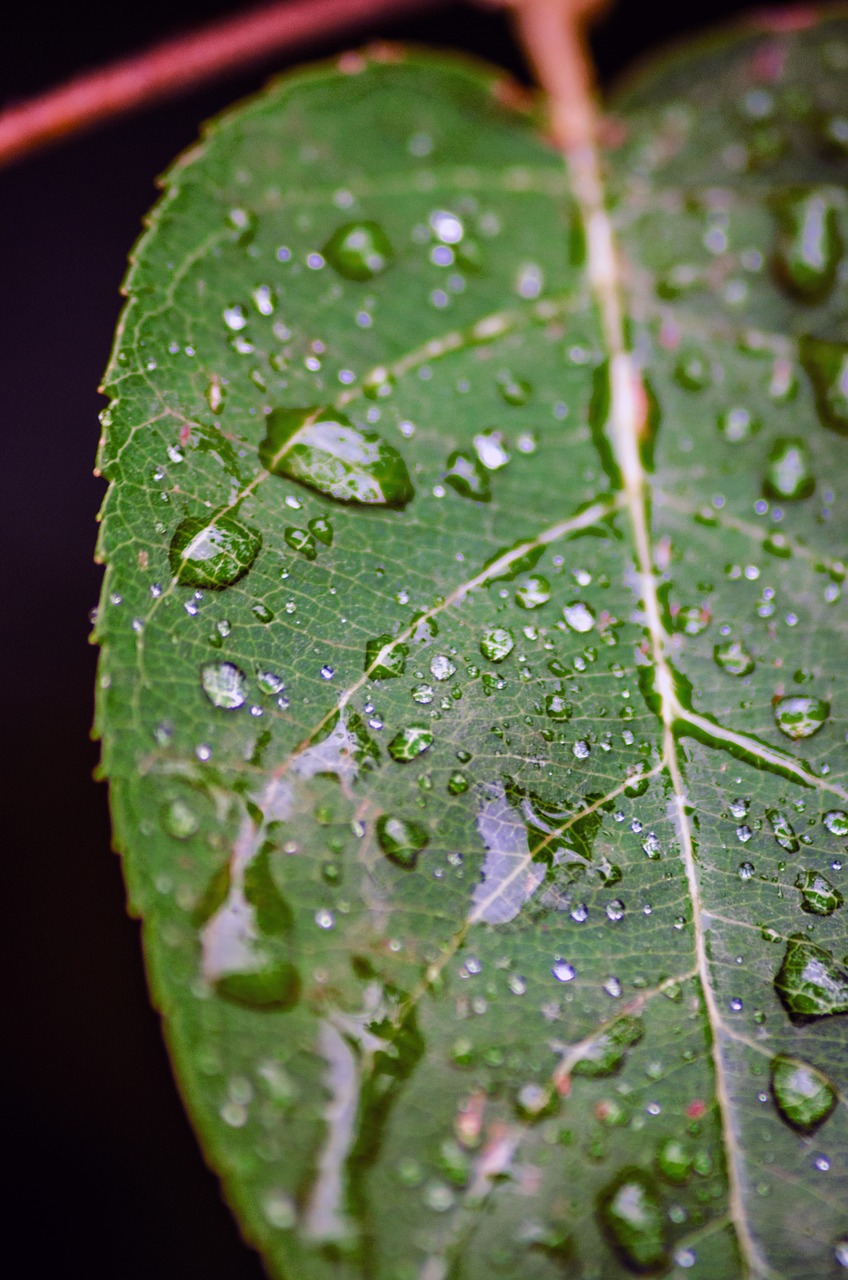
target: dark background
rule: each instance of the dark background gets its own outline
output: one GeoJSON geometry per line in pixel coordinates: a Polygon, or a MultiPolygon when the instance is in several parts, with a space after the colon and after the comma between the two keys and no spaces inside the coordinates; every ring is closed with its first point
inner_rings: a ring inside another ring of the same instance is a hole
{"type": "MultiPolygon", "coordinates": [[[[275,60],[31,157],[0,173],[0,424],[2,432],[2,641],[0,711],[7,748],[5,812],[11,812],[11,833],[5,845],[0,924],[4,1052],[0,1098],[0,1145],[13,1190],[5,1243],[23,1248],[19,1274],[68,1280],[261,1280],[261,1263],[244,1245],[193,1139],[172,1080],[156,1016],[147,1003],[137,923],[126,916],[119,861],[111,852],[106,790],[91,780],[98,749],[89,739],[96,653],[87,645],[88,612],[98,598],[100,572],[92,562],[96,516],[104,486],[91,475],[103,402],[96,391],[120,308],[118,288],[142,216],[155,197],[153,178],[196,137],[199,122],[256,89],[284,63],[275,60]]],[[[4,16],[0,58],[0,96],[6,103],[239,6],[219,0],[146,0],[143,5],[114,5],[94,18],[89,5],[30,4],[4,16]]],[[[689,0],[672,14],[650,0],[621,0],[597,30],[594,45],[603,84],[664,39],[677,37],[744,9],[738,0],[689,0]]],[[[454,4],[424,18],[401,20],[365,31],[357,40],[384,37],[466,49],[528,78],[501,12],[454,4]]],[[[316,44],[305,56],[327,56],[346,46],[339,40],[316,44]]]]}

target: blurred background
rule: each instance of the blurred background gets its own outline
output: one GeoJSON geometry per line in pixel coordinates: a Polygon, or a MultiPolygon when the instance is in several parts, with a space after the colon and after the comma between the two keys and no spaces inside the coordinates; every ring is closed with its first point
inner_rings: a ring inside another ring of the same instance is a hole
{"type": "MultiPolygon", "coordinates": [[[[120,309],[119,284],[143,215],[155,198],[154,177],[196,138],[199,123],[255,90],[287,63],[272,57],[265,63],[32,156],[0,172],[0,427],[2,431],[3,695],[7,726],[6,811],[11,813],[2,912],[4,1040],[0,1108],[13,1196],[7,1238],[27,1250],[26,1275],[91,1280],[260,1280],[264,1270],[244,1244],[196,1145],[173,1082],[156,1015],[148,1005],[137,924],[126,915],[119,860],[111,853],[106,788],[91,779],[99,751],[89,738],[96,654],[87,641],[89,611],[98,598],[100,571],[91,561],[103,485],[92,474],[102,400],[97,391],[120,309]]],[[[147,0],[144,5],[93,6],[31,3],[6,16],[0,50],[0,104],[11,104],[86,69],[240,8],[230,0],[147,0]]],[[[745,11],[737,0],[690,0],[673,14],[653,0],[619,0],[595,30],[593,45],[603,86],[657,45],[745,11]]],[[[426,16],[395,20],[360,32],[355,44],[380,37],[463,49],[529,79],[502,10],[448,3],[426,16]]],[[[296,60],[335,54],[352,42],[344,38],[318,41],[296,60]]]]}

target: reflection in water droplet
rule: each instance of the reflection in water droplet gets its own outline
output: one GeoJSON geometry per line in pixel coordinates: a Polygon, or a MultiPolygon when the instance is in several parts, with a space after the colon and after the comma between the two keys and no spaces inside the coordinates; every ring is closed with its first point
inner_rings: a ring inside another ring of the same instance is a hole
{"type": "Polygon", "coordinates": [[[792,1022],[798,1026],[817,1018],[848,1013],[848,972],[838,964],[831,952],[815,944],[800,933],[788,938],[785,954],[780,968],[774,980],[775,989],[792,1022]]]}
{"type": "Polygon", "coordinates": [[[802,895],[801,908],[808,913],[826,917],[843,906],[844,900],[842,893],[821,874],[813,870],[809,869],[798,875],[794,883],[802,895]]]}
{"type": "Polygon", "coordinates": [[[397,762],[409,762],[425,752],[432,744],[434,735],[425,725],[413,724],[402,729],[392,740],[388,746],[389,755],[397,762]]]}
{"type": "Polygon", "coordinates": [[[487,628],[480,642],[480,649],[486,660],[496,663],[503,661],[512,651],[514,647],[514,638],[512,632],[507,629],[498,627],[487,628]]]}
{"type": "Polygon", "coordinates": [[[665,1266],[669,1260],[665,1238],[665,1219],[660,1198],[652,1178],[640,1168],[623,1169],[602,1191],[599,1199],[598,1214],[606,1235],[615,1251],[628,1268],[640,1274],[651,1272],[665,1266]]]}
{"type": "Polygon", "coordinates": [[[834,285],[843,247],[839,230],[837,209],[830,194],[825,190],[794,190],[781,197],[776,207],[780,227],[775,256],[775,269],[779,278],[792,293],[807,301],[820,301],[828,294],[834,285]]]}
{"type": "Polygon", "coordinates": [[[814,1133],[832,1113],[837,1101],[835,1090],[826,1076],[810,1065],[779,1054],[771,1062],[771,1090],[780,1115],[790,1127],[806,1135],[814,1133]]]}
{"type": "Polygon", "coordinates": [[[267,471],[301,482],[342,502],[403,507],[412,499],[414,491],[406,466],[398,451],[373,430],[356,426],[343,414],[331,408],[282,408],[271,411],[266,418],[267,433],[259,447],[259,459],[267,471]]]}
{"type": "Polygon", "coordinates": [[[327,262],[341,275],[351,280],[366,281],[383,272],[393,259],[392,247],[383,228],[374,221],[350,222],[338,228],[323,247],[322,253],[327,262]]]}
{"type": "Polygon", "coordinates": [[[229,710],[239,709],[245,702],[247,693],[247,678],[244,672],[234,664],[229,662],[204,664],[201,668],[201,686],[208,699],[214,706],[229,710]]]}
{"type": "Polygon", "coordinates": [[[376,822],[377,837],[381,848],[389,860],[406,870],[414,869],[420,852],[427,846],[429,839],[426,829],[417,822],[383,814],[376,822]]]}
{"type": "Polygon", "coordinates": [[[774,704],[774,714],[777,727],[788,737],[795,740],[810,737],[819,731],[828,719],[830,708],[828,703],[818,698],[803,696],[790,696],[781,698],[774,704]]]}
{"type": "Polygon", "coordinates": [[[239,580],[252,566],[262,546],[262,538],[260,533],[227,514],[212,515],[207,517],[187,518],[178,525],[173,535],[169,550],[169,557],[172,573],[181,585],[203,588],[221,589],[239,580]]]}
{"type": "Polygon", "coordinates": [[[775,500],[794,501],[809,497],[815,491],[815,479],[810,468],[809,455],[805,443],[798,437],[781,437],[776,440],[769,454],[763,488],[764,495],[775,500]]]}
{"type": "Polygon", "coordinates": [[[364,669],[373,679],[380,680],[398,677],[404,673],[409,650],[405,643],[394,643],[391,635],[385,634],[369,640],[366,645],[364,669]]]}
{"type": "Polygon", "coordinates": [[[793,828],[784,814],[775,809],[768,809],[766,813],[766,817],[771,826],[775,839],[779,846],[788,852],[793,853],[797,852],[801,846],[793,828]]]}
{"type": "Polygon", "coordinates": [[[444,480],[461,496],[480,502],[488,502],[491,498],[491,487],[488,475],[477,459],[462,451],[455,451],[448,456],[444,480]]]}

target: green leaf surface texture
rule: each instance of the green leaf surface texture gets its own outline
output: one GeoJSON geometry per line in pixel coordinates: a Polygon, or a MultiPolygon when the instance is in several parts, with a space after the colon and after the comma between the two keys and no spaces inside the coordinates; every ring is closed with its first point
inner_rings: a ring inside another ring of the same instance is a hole
{"type": "Polygon", "coordinates": [[[660,60],[619,94],[604,151],[563,158],[508,101],[498,71],[418,51],[355,55],[287,77],[216,123],[173,169],[131,262],[125,307],[109,372],[100,468],[110,483],[99,541],[105,563],[97,723],[132,910],[142,916],[150,982],[188,1109],[246,1235],[283,1280],[604,1280],[635,1275],[817,1280],[848,1267],[848,943],[844,908],[848,789],[845,575],[848,422],[848,20],[833,16],[770,28],[753,23],[660,60]]]}

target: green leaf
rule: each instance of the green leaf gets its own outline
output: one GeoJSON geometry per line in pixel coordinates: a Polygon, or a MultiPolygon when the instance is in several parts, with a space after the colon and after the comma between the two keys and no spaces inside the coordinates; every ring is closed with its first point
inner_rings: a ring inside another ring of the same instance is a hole
{"type": "Polygon", "coordinates": [[[176,165],[134,258],[108,388],[100,466],[110,482],[99,547],[105,563],[97,721],[133,910],[142,915],[150,978],[184,1095],[211,1164],[272,1274],[294,1280],[550,1280],[664,1273],[716,1280],[826,1277],[848,1264],[848,975],[843,866],[848,819],[845,576],[848,216],[843,122],[848,118],[848,23],[837,17],[779,33],[748,28],[681,53],[645,73],[618,99],[618,147],[565,162],[501,99],[496,73],[420,54],[355,59],[288,77],[210,128],[201,146],[176,165]]]}

